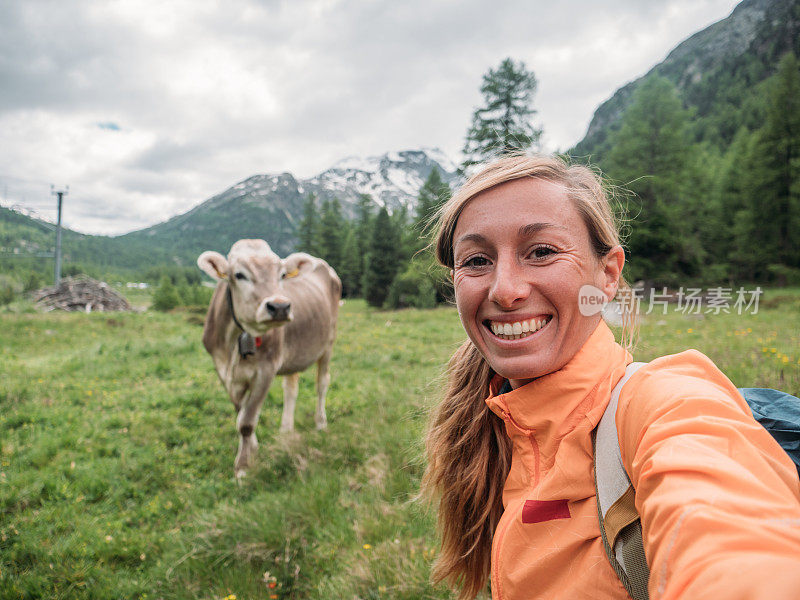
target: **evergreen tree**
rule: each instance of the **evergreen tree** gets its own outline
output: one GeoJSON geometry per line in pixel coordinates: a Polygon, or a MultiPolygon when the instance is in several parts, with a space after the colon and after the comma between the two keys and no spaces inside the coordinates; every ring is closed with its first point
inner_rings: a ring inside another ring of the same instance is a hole
{"type": "Polygon", "coordinates": [[[346,232],[346,222],[341,212],[341,207],[337,198],[330,201],[327,200],[323,203],[319,227],[318,247],[319,251],[319,256],[325,260],[336,270],[340,267],[342,256],[342,249],[346,232]]]}
{"type": "Polygon", "coordinates": [[[746,189],[753,135],[743,126],[735,135],[732,143],[721,160],[717,170],[717,178],[710,200],[711,215],[706,222],[701,224],[704,239],[708,240],[708,246],[712,262],[711,271],[706,278],[712,281],[721,282],[745,278],[751,279],[753,255],[749,247],[750,243],[742,243],[752,235],[750,231],[752,221],[746,189]]]}
{"type": "Polygon", "coordinates": [[[510,58],[505,58],[496,69],[491,69],[484,75],[481,90],[485,105],[475,110],[463,150],[466,158],[461,168],[465,170],[471,165],[482,162],[504,152],[522,151],[532,147],[537,148],[542,129],[533,126],[532,117],[538,112],[532,108],[533,97],[537,87],[537,81],[533,72],[528,70],[523,62],[516,63],[510,58]]]}
{"type": "Polygon", "coordinates": [[[372,226],[374,203],[371,197],[367,194],[360,194],[356,204],[356,213],[355,220],[356,236],[362,256],[365,256],[370,237],[372,226]]]}
{"type": "Polygon", "coordinates": [[[374,202],[368,194],[360,194],[356,204],[355,217],[352,227],[355,239],[356,255],[343,258],[349,262],[348,269],[352,269],[352,295],[358,297],[363,296],[362,283],[364,274],[366,257],[372,229],[374,202]]]}
{"type": "Polygon", "coordinates": [[[438,169],[434,166],[419,192],[414,222],[414,225],[418,232],[423,233],[429,225],[432,218],[441,205],[450,198],[451,192],[449,185],[441,179],[441,175],[438,169]]]}
{"type": "Polygon", "coordinates": [[[371,306],[379,307],[383,306],[393,280],[397,272],[400,262],[398,254],[398,248],[400,244],[400,237],[385,207],[383,207],[375,218],[369,241],[362,286],[364,297],[371,306]]]}
{"type": "Polygon", "coordinates": [[[348,227],[346,236],[343,242],[341,263],[337,271],[343,284],[343,297],[357,297],[361,291],[361,279],[363,275],[363,259],[357,234],[357,228],[353,226],[348,227]]]}
{"type": "Polygon", "coordinates": [[[308,253],[315,256],[319,256],[319,219],[317,210],[315,194],[309,193],[305,201],[303,209],[303,215],[298,230],[298,239],[297,250],[308,253]]]}
{"type": "Polygon", "coordinates": [[[401,206],[396,210],[390,216],[394,230],[398,233],[399,243],[397,254],[399,260],[406,264],[418,250],[419,238],[409,217],[409,212],[407,206],[401,206]]]}
{"type": "Polygon", "coordinates": [[[781,59],[776,74],[768,81],[764,127],[757,132],[751,155],[749,178],[745,188],[751,203],[749,212],[753,227],[752,238],[747,242],[754,255],[755,278],[762,279],[776,273],[780,284],[785,284],[788,270],[800,268],[800,253],[797,242],[800,231],[800,66],[794,54],[788,53],[781,59]]]}
{"type": "Polygon", "coordinates": [[[633,219],[628,244],[631,256],[631,272],[634,279],[645,279],[648,283],[675,284],[680,282],[685,275],[697,276],[703,253],[697,234],[697,222],[687,218],[692,203],[691,180],[687,175],[694,160],[696,149],[692,147],[689,135],[689,114],[683,107],[675,89],[669,81],[661,77],[651,77],[636,90],[632,103],[623,115],[621,127],[615,136],[606,166],[606,173],[636,194],[641,204],[628,215],[633,219]]]}

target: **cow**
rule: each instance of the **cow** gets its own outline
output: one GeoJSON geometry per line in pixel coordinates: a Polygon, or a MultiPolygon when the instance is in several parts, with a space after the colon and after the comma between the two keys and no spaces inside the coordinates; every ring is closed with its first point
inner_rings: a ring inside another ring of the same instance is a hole
{"type": "Polygon", "coordinates": [[[329,371],[342,286],[339,277],[325,261],[305,253],[294,253],[283,259],[279,258],[264,240],[242,239],[233,244],[227,258],[214,251],[202,252],[197,261],[198,267],[218,282],[206,316],[203,335],[204,347],[212,357],[217,373],[237,412],[236,426],[239,434],[239,449],[233,466],[237,480],[245,475],[258,446],[255,430],[262,404],[275,375],[283,376],[283,408],[280,431],[287,432],[294,430],[294,415],[300,372],[317,363],[317,402],[315,418],[316,427],[321,430],[327,427],[325,400],[330,378],[329,371]]]}

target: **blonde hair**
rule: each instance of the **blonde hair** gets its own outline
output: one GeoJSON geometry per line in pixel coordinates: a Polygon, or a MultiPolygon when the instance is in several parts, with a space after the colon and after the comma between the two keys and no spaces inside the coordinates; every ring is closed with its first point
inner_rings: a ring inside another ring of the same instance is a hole
{"type": "MultiPolygon", "coordinates": [[[[485,586],[489,576],[492,536],[503,511],[502,491],[511,463],[511,445],[502,420],[489,410],[485,402],[494,372],[474,345],[468,340],[453,354],[448,367],[448,384],[444,398],[431,416],[426,441],[428,464],[423,480],[423,493],[438,499],[438,525],[442,540],[441,551],[433,568],[433,581],[444,581],[460,590],[459,599],[473,599],[485,586]]],[[[489,164],[467,180],[438,213],[437,233],[434,245],[439,262],[450,269],[454,266],[453,247],[456,224],[464,207],[480,193],[503,183],[524,178],[536,178],[563,185],[587,227],[593,251],[599,259],[620,243],[618,226],[599,175],[586,166],[569,164],[560,157],[516,154],[503,157],[489,164]]],[[[623,301],[623,342],[629,348],[633,343],[635,324],[631,305],[623,301]]],[[[621,275],[617,290],[631,290],[621,275]]]]}

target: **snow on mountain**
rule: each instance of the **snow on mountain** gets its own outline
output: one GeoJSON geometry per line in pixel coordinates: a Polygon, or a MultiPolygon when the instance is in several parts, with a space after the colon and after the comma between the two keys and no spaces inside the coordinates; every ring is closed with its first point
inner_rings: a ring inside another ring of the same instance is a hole
{"type": "Polygon", "coordinates": [[[403,206],[409,209],[413,209],[420,188],[434,167],[440,171],[444,180],[449,182],[456,180],[456,165],[439,149],[424,149],[389,152],[380,156],[362,157],[348,157],[334,164],[331,168],[308,180],[301,182],[305,190],[317,193],[322,200],[332,193],[340,200],[348,213],[347,205],[353,204],[360,194],[367,194],[380,206],[385,206],[391,211],[403,206]]]}
{"type": "Polygon", "coordinates": [[[457,180],[456,165],[441,150],[426,148],[419,150],[404,150],[368,157],[348,157],[336,163],[329,169],[311,178],[298,180],[291,173],[254,175],[236,184],[185,213],[155,226],[128,234],[124,237],[149,239],[153,243],[162,238],[177,254],[191,256],[201,249],[214,249],[225,253],[235,240],[246,237],[263,238],[280,254],[288,253],[295,248],[297,226],[302,217],[304,201],[308,194],[314,194],[319,204],[327,200],[338,199],[345,217],[355,217],[356,202],[362,194],[367,194],[376,204],[392,211],[404,207],[413,213],[419,191],[434,167],[439,170],[443,180],[449,183],[457,180]]]}

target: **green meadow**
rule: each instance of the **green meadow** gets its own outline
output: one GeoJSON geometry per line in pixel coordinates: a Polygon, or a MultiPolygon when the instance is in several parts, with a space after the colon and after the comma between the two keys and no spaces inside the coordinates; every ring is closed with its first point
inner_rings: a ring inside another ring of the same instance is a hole
{"type": "MultiPolygon", "coordinates": [[[[360,301],[347,301],[342,307],[328,400],[328,432],[316,432],[313,423],[313,372],[302,375],[295,435],[277,435],[281,406],[280,384],[276,381],[266,401],[257,431],[260,443],[257,461],[239,486],[232,475],[237,443],[233,409],[200,342],[203,310],[117,314],[37,313],[21,302],[0,314],[0,599],[77,598],[198,599],[306,599],[451,598],[447,590],[429,584],[429,569],[437,551],[433,514],[414,499],[424,467],[421,442],[428,410],[439,396],[442,366],[463,337],[454,309],[375,311],[360,301]]],[[[643,360],[692,347],[707,353],[737,385],[777,387],[800,394],[800,290],[772,290],[761,299],[758,314],[684,315],[670,308],[665,316],[659,309],[643,318],[636,357],[643,360]]]]}

